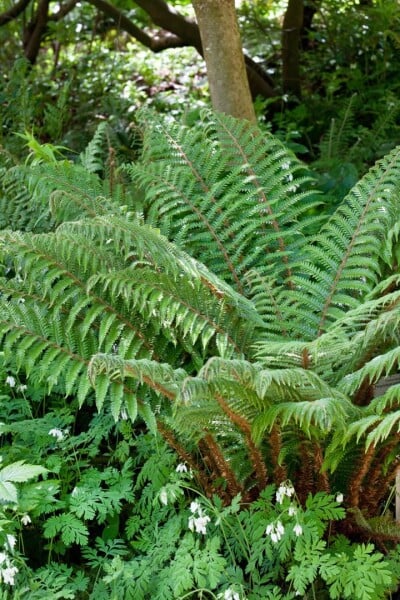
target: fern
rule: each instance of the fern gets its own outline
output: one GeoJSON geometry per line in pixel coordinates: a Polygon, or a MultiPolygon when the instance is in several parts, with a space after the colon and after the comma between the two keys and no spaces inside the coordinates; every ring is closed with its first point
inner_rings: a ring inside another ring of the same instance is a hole
{"type": "MultiPolygon", "coordinates": [[[[110,148],[105,125],[100,126],[92,143],[75,163],[56,153],[54,147],[35,148],[35,157],[23,167],[15,167],[26,192],[42,208],[48,200],[57,228],[46,233],[4,230],[0,236],[1,289],[0,334],[8,366],[27,375],[35,383],[76,398],[80,406],[93,400],[98,410],[108,411],[117,422],[122,417],[139,418],[153,433],[157,432],[192,470],[207,497],[217,492],[227,505],[239,492],[245,502],[255,500],[269,481],[279,482],[292,477],[303,503],[310,494],[339,486],[349,505],[373,515],[388,492],[396,465],[392,462],[398,438],[398,389],[392,386],[380,399],[373,400],[375,383],[398,370],[399,282],[397,271],[399,218],[396,204],[400,179],[399,149],[394,149],[359,181],[327,221],[314,215],[320,198],[312,173],[280,141],[256,128],[226,116],[205,112],[193,128],[142,115],[143,151],[140,160],[123,168],[143,191],[142,209],[138,211],[137,196],[125,193],[108,178],[104,147],[110,148]]],[[[106,518],[106,512],[119,512],[121,499],[130,499],[130,490],[120,490],[120,500],[101,497],[84,487],[88,502],[81,512],[83,497],[70,503],[74,518],[106,518]]],[[[58,514],[46,525],[49,538],[63,533],[58,514]]],[[[145,597],[149,584],[147,566],[143,564],[143,578],[136,582],[138,593],[145,597]]],[[[117,556],[105,577],[113,581],[120,569],[117,556]]],[[[149,486],[141,501],[149,506],[155,497],[149,486]]],[[[84,533],[76,522],[76,540],[84,544],[84,533]]],[[[298,570],[292,577],[305,588],[298,570]]],[[[166,581],[165,594],[177,594],[166,581]]],[[[175,495],[176,485],[162,482],[175,495]]],[[[359,527],[350,512],[351,528],[359,527]]],[[[129,449],[121,446],[120,453],[127,457],[129,449]]],[[[131,594],[124,582],[121,593],[131,594]]]]}

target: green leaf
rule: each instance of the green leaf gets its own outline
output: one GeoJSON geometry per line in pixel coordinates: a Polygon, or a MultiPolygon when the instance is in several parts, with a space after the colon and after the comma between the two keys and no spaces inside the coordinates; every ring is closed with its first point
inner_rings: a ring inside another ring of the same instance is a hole
{"type": "Polygon", "coordinates": [[[25,461],[17,461],[7,466],[0,470],[0,482],[4,482],[8,481],[15,482],[25,482],[33,478],[44,474],[49,471],[43,467],[29,464],[25,464],[25,461]]]}
{"type": "Polygon", "coordinates": [[[18,500],[18,495],[16,487],[11,483],[7,481],[3,481],[5,482],[0,482],[0,503],[7,503],[16,504],[18,500]]]}

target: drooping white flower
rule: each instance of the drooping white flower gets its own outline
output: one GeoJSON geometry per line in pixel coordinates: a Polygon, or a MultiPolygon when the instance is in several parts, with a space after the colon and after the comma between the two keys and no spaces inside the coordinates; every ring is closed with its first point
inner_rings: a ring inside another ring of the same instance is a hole
{"type": "Polygon", "coordinates": [[[293,530],[296,535],[297,536],[298,536],[302,535],[303,531],[302,526],[298,523],[294,526],[293,530]]]}
{"type": "Polygon", "coordinates": [[[271,540],[273,543],[277,543],[282,537],[285,531],[283,524],[278,520],[276,523],[268,525],[265,532],[267,536],[269,536],[271,540]]]}
{"type": "Polygon", "coordinates": [[[25,526],[31,523],[31,519],[29,515],[28,514],[24,514],[21,519],[22,524],[25,526]]]}
{"type": "Polygon", "coordinates": [[[340,504],[343,502],[344,498],[343,494],[342,493],[338,493],[336,496],[336,501],[339,505],[340,504]]]}
{"type": "Polygon", "coordinates": [[[201,505],[196,501],[192,501],[190,505],[190,510],[192,514],[195,514],[196,512],[201,513],[201,505]]]}
{"type": "Polygon", "coordinates": [[[6,534],[7,544],[10,550],[13,550],[16,544],[16,538],[15,536],[11,534],[6,534]]]}
{"type": "Polygon", "coordinates": [[[10,375],[6,377],[5,383],[11,387],[12,388],[14,388],[16,385],[16,381],[14,377],[10,375]]]}
{"type": "Polygon", "coordinates": [[[62,441],[65,437],[65,435],[62,430],[57,428],[52,428],[48,433],[48,435],[55,437],[57,440],[58,441],[62,441]]]}
{"type": "Polygon", "coordinates": [[[185,463],[179,463],[176,468],[176,472],[181,473],[188,472],[188,469],[185,463]]]}
{"type": "Polygon", "coordinates": [[[193,516],[189,517],[188,526],[191,531],[196,531],[196,533],[200,533],[204,535],[207,533],[207,525],[210,521],[211,520],[209,516],[207,515],[204,515],[196,517],[193,516]]]}
{"type": "Polygon", "coordinates": [[[289,505],[288,514],[290,516],[294,516],[296,515],[298,510],[296,506],[295,505],[291,505],[290,507],[289,505]]]}
{"type": "Polygon", "coordinates": [[[3,569],[1,569],[0,574],[0,579],[2,579],[6,584],[13,585],[15,584],[15,577],[18,572],[18,571],[17,567],[13,566],[8,566],[7,568],[3,569]]]}
{"type": "Polygon", "coordinates": [[[282,536],[284,532],[285,531],[283,526],[281,522],[281,521],[278,520],[275,528],[278,535],[282,536]]]}
{"type": "Polygon", "coordinates": [[[23,392],[27,389],[27,385],[25,384],[21,384],[17,386],[17,391],[22,392],[23,392]]]}
{"type": "Polygon", "coordinates": [[[286,483],[282,483],[279,487],[276,493],[276,501],[280,504],[282,504],[283,500],[285,497],[289,497],[289,498],[293,496],[295,492],[295,490],[293,486],[290,482],[286,483]]]}
{"type": "Polygon", "coordinates": [[[223,600],[240,600],[240,598],[239,593],[229,588],[224,592],[223,600]]]}

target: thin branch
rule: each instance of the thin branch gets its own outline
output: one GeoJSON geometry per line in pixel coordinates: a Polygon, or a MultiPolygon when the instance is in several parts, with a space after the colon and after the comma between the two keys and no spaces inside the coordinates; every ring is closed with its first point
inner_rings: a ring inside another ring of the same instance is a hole
{"type": "Polygon", "coordinates": [[[7,11],[0,13],[0,26],[1,26],[17,18],[25,9],[29,4],[32,0],[21,0],[12,7],[7,11]]]}
{"type": "Polygon", "coordinates": [[[136,25],[117,8],[105,0],[87,0],[88,3],[94,6],[103,13],[112,18],[119,28],[123,30],[142,44],[154,52],[159,52],[168,48],[188,46],[192,42],[187,42],[176,35],[168,31],[159,31],[156,35],[152,36],[136,25]]]}
{"type": "Polygon", "coordinates": [[[57,13],[54,14],[49,16],[48,20],[51,21],[55,21],[57,22],[64,18],[66,15],[74,9],[79,0],[69,0],[71,1],[65,3],[61,5],[57,13]]]}

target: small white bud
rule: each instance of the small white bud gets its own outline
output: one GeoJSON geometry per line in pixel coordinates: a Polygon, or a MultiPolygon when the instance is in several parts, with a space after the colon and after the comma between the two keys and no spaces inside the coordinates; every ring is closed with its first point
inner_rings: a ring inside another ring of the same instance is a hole
{"type": "Polygon", "coordinates": [[[162,504],[167,505],[168,503],[168,498],[167,491],[164,489],[163,488],[160,492],[159,497],[160,501],[162,504]]]}

